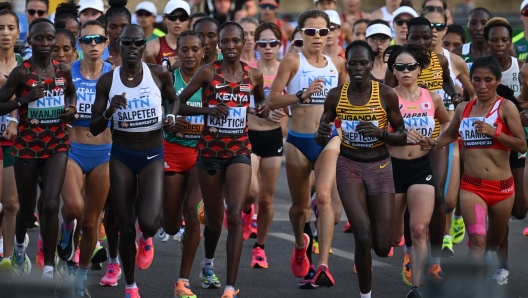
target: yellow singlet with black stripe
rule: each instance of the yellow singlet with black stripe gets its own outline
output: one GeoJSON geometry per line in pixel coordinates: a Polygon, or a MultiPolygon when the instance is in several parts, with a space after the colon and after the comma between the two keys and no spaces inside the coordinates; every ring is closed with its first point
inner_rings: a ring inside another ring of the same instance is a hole
{"type": "Polygon", "coordinates": [[[443,81],[443,70],[437,55],[433,52],[431,52],[431,62],[429,67],[425,69],[422,69],[421,73],[419,76],[417,81],[418,85],[425,85],[429,91],[437,91],[442,89],[443,81]]]}
{"type": "Polygon", "coordinates": [[[348,95],[349,82],[345,83],[342,88],[341,95],[336,110],[336,114],[341,121],[342,137],[341,141],[342,145],[348,148],[355,149],[373,148],[381,146],[386,143],[374,137],[365,137],[356,131],[356,126],[361,123],[359,120],[371,122],[376,126],[384,130],[387,130],[388,124],[387,114],[380,101],[379,84],[377,81],[371,81],[371,96],[368,102],[362,106],[353,105],[349,102],[348,95]]]}

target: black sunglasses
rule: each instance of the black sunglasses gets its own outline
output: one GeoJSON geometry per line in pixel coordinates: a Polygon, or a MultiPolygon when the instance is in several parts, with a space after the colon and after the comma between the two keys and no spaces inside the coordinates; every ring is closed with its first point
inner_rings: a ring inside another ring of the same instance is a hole
{"type": "Polygon", "coordinates": [[[372,36],[369,36],[367,39],[367,40],[372,43],[375,43],[379,41],[382,43],[389,41],[390,37],[386,35],[382,34],[376,34],[372,36]]]}
{"type": "Polygon", "coordinates": [[[527,16],[528,18],[528,9],[523,9],[521,13],[522,16],[527,16]]]}
{"type": "Polygon", "coordinates": [[[270,10],[274,10],[278,8],[278,5],[270,3],[261,3],[263,4],[259,4],[259,8],[263,10],[270,9],[270,10]]]}
{"type": "Polygon", "coordinates": [[[268,44],[272,48],[279,46],[281,43],[281,41],[277,40],[268,40],[270,41],[264,40],[260,40],[256,42],[256,45],[260,47],[261,48],[266,48],[268,44]]]}
{"type": "Polygon", "coordinates": [[[410,20],[405,20],[400,18],[396,18],[395,20],[394,18],[394,23],[398,26],[403,26],[403,24],[404,24],[408,25],[408,21],[410,20]]]}
{"type": "Polygon", "coordinates": [[[329,33],[330,29],[326,28],[322,28],[318,29],[314,28],[303,28],[301,29],[306,35],[310,36],[314,36],[317,34],[319,34],[321,36],[327,36],[329,33]]]}
{"type": "Polygon", "coordinates": [[[128,46],[132,45],[133,42],[136,47],[140,47],[146,44],[146,39],[134,38],[127,37],[123,37],[121,38],[120,39],[120,43],[126,46],[128,46]]]}
{"type": "Polygon", "coordinates": [[[80,43],[85,44],[91,44],[95,41],[96,44],[100,44],[104,43],[109,39],[105,36],[103,36],[98,34],[96,35],[87,35],[80,38],[79,39],[80,43]]]}
{"type": "Polygon", "coordinates": [[[136,12],[136,15],[139,17],[148,17],[152,16],[152,13],[149,12],[145,10],[140,10],[136,12]]]}
{"type": "Polygon", "coordinates": [[[185,14],[176,14],[174,15],[165,15],[166,18],[172,22],[176,22],[174,21],[179,20],[180,22],[184,22],[190,19],[189,15],[185,14]]]}
{"type": "Polygon", "coordinates": [[[446,24],[444,23],[432,23],[430,24],[431,30],[434,28],[439,32],[444,31],[446,28],[446,24]]]}
{"type": "Polygon", "coordinates": [[[297,40],[293,40],[292,44],[296,47],[303,47],[303,43],[304,43],[302,39],[295,39],[297,40]]]}
{"type": "Polygon", "coordinates": [[[393,68],[396,70],[401,72],[405,70],[406,69],[410,71],[412,71],[416,70],[420,66],[419,63],[415,62],[406,64],[402,63],[397,63],[393,64],[393,68]]]}
{"type": "Polygon", "coordinates": [[[43,15],[47,13],[45,12],[47,11],[41,10],[27,9],[29,10],[26,10],[28,14],[32,16],[36,14],[34,13],[37,13],[39,17],[45,16],[43,15]]]}

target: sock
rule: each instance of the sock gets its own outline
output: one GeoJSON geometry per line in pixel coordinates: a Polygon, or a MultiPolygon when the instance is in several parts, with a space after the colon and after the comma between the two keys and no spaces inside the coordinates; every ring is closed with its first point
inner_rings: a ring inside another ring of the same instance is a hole
{"type": "Polygon", "coordinates": [[[207,265],[214,266],[214,258],[210,259],[209,259],[205,257],[204,258],[202,264],[202,268],[205,268],[207,265]]]}
{"type": "Polygon", "coordinates": [[[456,220],[462,219],[462,216],[457,216],[455,213],[454,218],[456,220]]]}
{"type": "Polygon", "coordinates": [[[149,238],[145,238],[142,232],[141,232],[140,236],[143,241],[147,241],[148,239],[149,238]]]}
{"type": "Polygon", "coordinates": [[[74,226],[74,221],[69,222],[63,221],[62,224],[65,229],[66,230],[70,231],[73,230],[74,226]]]}
{"type": "Polygon", "coordinates": [[[133,284],[129,285],[127,283],[126,288],[128,289],[132,289],[137,288],[137,286],[135,282],[133,284]]]}
{"type": "Polygon", "coordinates": [[[440,265],[441,261],[441,257],[431,257],[431,265],[436,264],[440,265]]]}
{"type": "Polygon", "coordinates": [[[189,283],[189,279],[182,278],[178,278],[178,281],[181,281],[185,283],[189,283]]]}
{"type": "Polygon", "coordinates": [[[261,245],[256,242],[255,243],[253,248],[257,248],[258,247],[264,250],[264,244],[261,245]]]}
{"type": "Polygon", "coordinates": [[[360,298],[371,298],[371,291],[368,293],[364,294],[360,292],[360,298]]]}
{"type": "Polygon", "coordinates": [[[110,257],[109,260],[109,264],[120,264],[120,262],[118,257],[114,258],[110,257]]]}
{"type": "Polygon", "coordinates": [[[232,286],[226,285],[226,288],[225,286],[224,292],[228,290],[230,290],[234,292],[235,290],[236,289],[232,286]]]}
{"type": "Polygon", "coordinates": [[[54,267],[52,266],[44,266],[43,271],[42,277],[43,276],[50,274],[53,274],[54,267]]]}
{"type": "Polygon", "coordinates": [[[86,281],[87,279],[87,274],[90,267],[91,266],[85,267],[79,265],[75,279],[76,283],[82,281],[86,281]]]}
{"type": "Polygon", "coordinates": [[[256,213],[252,216],[252,220],[257,220],[257,213],[256,213]]]}
{"type": "Polygon", "coordinates": [[[318,240],[317,235],[318,237],[317,226],[314,232],[313,230],[313,238],[317,240],[317,238],[318,240]]]}
{"type": "Polygon", "coordinates": [[[500,269],[504,269],[508,271],[509,271],[509,265],[508,260],[503,260],[501,263],[499,270],[500,269]]]}
{"type": "Polygon", "coordinates": [[[307,234],[309,236],[309,240],[307,250],[307,256],[310,263],[311,265],[312,263],[312,241],[313,237],[311,228],[310,223],[310,222],[306,223],[305,222],[304,230],[303,232],[307,234]]]}
{"type": "Polygon", "coordinates": [[[408,245],[404,245],[404,251],[406,254],[410,254],[411,248],[411,247],[406,246],[408,245]]]}

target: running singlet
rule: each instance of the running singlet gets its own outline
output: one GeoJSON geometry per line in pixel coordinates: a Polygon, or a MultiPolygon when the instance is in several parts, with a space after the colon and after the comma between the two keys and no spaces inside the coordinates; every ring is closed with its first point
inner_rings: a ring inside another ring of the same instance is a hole
{"type": "MultiPolygon", "coordinates": [[[[9,122],[6,117],[9,117],[9,113],[2,116],[0,116],[0,144],[2,147],[6,147],[11,146],[14,144],[14,140],[7,140],[2,137],[9,123],[9,122]]],[[[17,63],[17,66],[21,64],[24,60],[24,58],[18,54],[15,54],[16,59],[17,63]]],[[[7,80],[8,75],[4,75],[7,80]]]]}
{"type": "Polygon", "coordinates": [[[473,63],[475,59],[472,58],[470,54],[471,42],[467,43],[462,46],[461,58],[462,57],[467,65],[469,70],[471,69],[472,63],[473,63]]]}
{"type": "MultiPolygon", "coordinates": [[[[186,120],[190,122],[185,128],[185,129],[174,134],[164,134],[166,141],[188,147],[195,148],[203,131],[204,123],[204,115],[195,115],[193,116],[185,116],[186,120]]],[[[174,72],[174,87],[178,96],[187,85],[183,79],[181,73],[181,69],[176,69],[174,72]]],[[[197,107],[202,107],[202,90],[201,88],[187,101],[186,105],[197,107]]],[[[168,114],[169,105],[167,100],[163,102],[165,114],[168,114]]]]}
{"type": "MultiPolygon", "coordinates": [[[[421,96],[419,100],[414,102],[409,102],[404,100],[398,95],[400,111],[402,115],[406,131],[413,129],[421,133],[425,137],[431,137],[435,129],[435,109],[433,101],[428,90],[426,89],[420,88],[421,92],[421,96]]],[[[407,142],[409,146],[414,144],[407,142]]]]}
{"type": "Polygon", "coordinates": [[[421,83],[426,85],[428,90],[433,91],[437,91],[442,89],[443,81],[443,70],[437,55],[433,52],[431,52],[431,62],[429,68],[422,69],[421,73],[418,78],[417,82],[420,87],[421,83]]]}
{"type": "Polygon", "coordinates": [[[386,7],[387,6],[383,6],[380,10],[382,14],[382,19],[388,22],[389,24],[390,29],[391,28],[392,36],[393,40],[396,36],[396,33],[393,27],[393,22],[394,16],[390,13],[388,11],[386,7]]]}
{"type": "Polygon", "coordinates": [[[521,87],[522,83],[519,78],[520,71],[517,58],[513,57],[511,57],[511,65],[509,69],[503,72],[502,71],[502,75],[501,84],[505,85],[511,89],[514,93],[514,96],[517,97],[520,95],[521,91],[521,87]]]}
{"type": "Polygon", "coordinates": [[[528,42],[525,37],[525,32],[522,32],[513,37],[512,42],[515,50],[517,54],[519,60],[524,61],[525,61],[528,53],[528,42]]]}
{"type": "Polygon", "coordinates": [[[275,23],[279,28],[282,34],[281,45],[279,52],[278,58],[280,59],[286,55],[287,54],[288,44],[288,39],[282,27],[282,21],[278,19],[277,19],[275,23]]]}
{"type": "MultiPolygon", "coordinates": [[[[445,108],[449,111],[450,111],[454,110],[454,106],[452,102],[451,96],[446,93],[443,89],[441,89],[437,91],[444,103],[445,108]]],[[[448,50],[444,49],[443,50],[443,55],[447,58],[448,62],[449,72],[450,70],[450,76],[453,82],[457,80],[456,76],[455,76],[452,68],[450,56],[450,52],[448,50]]]]}
{"type": "Polygon", "coordinates": [[[127,105],[127,109],[118,109],[113,116],[113,124],[114,130],[118,130],[128,132],[146,132],[161,129],[162,125],[162,102],[161,93],[153,78],[150,70],[146,63],[142,63],[143,69],[143,77],[141,82],[137,87],[131,88],[125,86],[122,82],[120,76],[120,66],[115,68],[113,74],[113,80],[109,95],[109,101],[116,95],[120,95],[124,92],[126,93],[127,105]]]}
{"type": "Polygon", "coordinates": [[[200,155],[204,157],[225,158],[247,155],[251,154],[251,145],[247,134],[248,130],[247,119],[248,109],[253,86],[250,74],[250,68],[246,63],[241,62],[244,72],[242,82],[227,82],[223,76],[220,61],[213,62],[214,72],[214,77],[208,89],[203,91],[203,106],[213,107],[222,104],[229,107],[227,118],[219,118],[211,116],[205,116],[205,127],[197,145],[200,155]]]}
{"type": "MultiPolygon", "coordinates": [[[[90,127],[90,120],[92,115],[92,111],[91,111],[95,98],[96,91],[95,88],[99,78],[92,80],[87,79],[83,77],[81,71],[80,66],[80,62],[79,60],[72,63],[71,68],[72,77],[72,81],[75,85],[77,94],[77,102],[76,106],[77,110],[76,121],[71,125],[75,126],[86,127],[90,127]]],[[[101,76],[106,73],[112,70],[112,65],[106,62],[104,62],[102,67],[101,76]]],[[[108,128],[110,125],[110,121],[108,121],[108,128]]]]}
{"type": "Polygon", "coordinates": [[[22,90],[17,90],[16,98],[19,98],[28,94],[33,86],[39,82],[43,82],[45,87],[45,96],[30,103],[19,107],[18,111],[20,122],[18,126],[18,131],[13,148],[13,156],[28,159],[45,159],[55,153],[70,150],[68,134],[66,130],[66,125],[60,117],[64,112],[65,106],[64,95],[64,91],[67,87],[67,81],[57,61],[51,60],[54,66],[55,72],[54,78],[42,80],[37,74],[28,60],[23,62],[23,66],[27,69],[26,82],[22,90]]]}
{"type": "Polygon", "coordinates": [[[159,66],[160,65],[162,64],[162,60],[163,58],[172,57],[177,57],[177,51],[169,46],[166,40],[166,36],[163,36],[159,38],[160,44],[160,49],[156,58],[156,62],[159,66]]]}
{"type": "Polygon", "coordinates": [[[499,115],[499,109],[505,98],[499,97],[494,105],[486,117],[470,117],[471,110],[477,99],[468,102],[463,112],[459,129],[460,134],[464,143],[464,149],[490,149],[507,150],[511,150],[493,138],[483,134],[478,134],[474,125],[472,124],[477,120],[484,121],[493,127],[497,124],[502,124],[502,132],[511,136],[511,133],[508,126],[503,122],[499,115]]]}
{"type": "Polygon", "coordinates": [[[327,94],[331,89],[337,87],[338,83],[338,72],[330,57],[323,55],[327,61],[327,66],[323,68],[318,68],[311,65],[302,53],[298,53],[300,61],[299,68],[296,74],[287,86],[287,94],[295,94],[300,90],[306,90],[313,81],[320,78],[324,80],[324,85],[322,91],[313,94],[310,103],[306,104],[297,103],[292,106],[323,105],[327,94]]]}
{"type": "Polygon", "coordinates": [[[384,130],[388,129],[388,121],[386,112],[381,103],[379,89],[379,83],[376,81],[371,81],[371,96],[369,100],[365,105],[359,106],[352,105],[349,101],[348,96],[349,81],[343,85],[340,98],[336,109],[336,113],[341,122],[342,135],[341,144],[346,147],[353,149],[376,148],[386,143],[374,137],[364,137],[356,131],[356,126],[361,123],[359,120],[372,122],[376,126],[384,130]]]}

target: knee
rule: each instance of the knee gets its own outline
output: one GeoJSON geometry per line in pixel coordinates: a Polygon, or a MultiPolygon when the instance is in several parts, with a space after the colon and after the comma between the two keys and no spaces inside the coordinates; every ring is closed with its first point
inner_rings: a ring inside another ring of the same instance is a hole
{"type": "Polygon", "coordinates": [[[412,226],[410,232],[411,232],[411,236],[413,240],[425,240],[426,238],[427,225],[423,224],[414,224],[416,225],[412,226]]]}
{"type": "Polygon", "coordinates": [[[223,216],[225,216],[225,213],[221,214],[223,215],[219,217],[215,217],[209,216],[206,212],[206,220],[208,229],[213,233],[218,234],[216,233],[221,233],[222,229],[223,216]]]}
{"type": "MultiPolygon", "coordinates": [[[[476,236],[470,236],[470,247],[475,251],[482,251],[483,254],[486,249],[487,243],[487,241],[486,236],[474,234],[476,236]]],[[[495,246],[497,247],[501,244],[499,242],[499,244],[495,246]]]]}
{"type": "Polygon", "coordinates": [[[17,213],[19,209],[19,205],[17,201],[18,200],[7,200],[4,202],[2,202],[3,207],[2,209],[5,215],[8,216],[15,216],[17,213]]]}
{"type": "Polygon", "coordinates": [[[513,208],[511,215],[516,219],[519,220],[523,220],[526,216],[527,212],[526,203],[524,207],[523,205],[523,208],[513,208]]]}
{"type": "Polygon", "coordinates": [[[318,208],[331,208],[331,192],[329,191],[323,190],[325,191],[318,190],[316,193],[316,200],[318,208]]]}
{"type": "Polygon", "coordinates": [[[140,229],[143,234],[147,236],[151,236],[155,235],[159,227],[159,224],[157,220],[156,221],[150,220],[143,220],[139,219],[138,222],[140,229]]]}
{"type": "MultiPolygon", "coordinates": [[[[170,235],[174,235],[178,233],[181,227],[181,219],[176,219],[172,216],[168,214],[164,214],[163,216],[163,220],[160,221],[162,227],[166,233],[170,235]]],[[[184,216],[186,223],[187,224],[188,224],[192,221],[193,217],[189,216],[186,213],[184,216]]]]}
{"type": "Polygon", "coordinates": [[[259,208],[259,212],[260,214],[261,210],[267,213],[270,213],[274,208],[272,203],[271,200],[264,199],[260,199],[258,204],[259,208]]]}
{"type": "Polygon", "coordinates": [[[58,214],[60,206],[60,202],[57,200],[48,200],[44,202],[43,207],[43,213],[49,215],[54,215],[58,214]]]}
{"type": "Polygon", "coordinates": [[[232,212],[228,212],[228,217],[227,221],[228,223],[228,227],[231,228],[241,227],[242,225],[242,221],[240,212],[236,212],[230,211],[232,212]]]}
{"type": "Polygon", "coordinates": [[[80,201],[74,200],[65,201],[62,211],[63,213],[63,217],[67,217],[72,219],[77,218],[78,218],[82,215],[82,211],[84,207],[84,204],[82,198],[80,201]]]}
{"type": "Polygon", "coordinates": [[[368,227],[366,228],[362,228],[356,231],[354,231],[354,236],[356,244],[356,252],[362,252],[360,253],[364,254],[368,253],[371,250],[372,244],[370,229],[368,227]]]}
{"type": "Polygon", "coordinates": [[[296,205],[292,205],[289,210],[290,216],[299,216],[297,217],[305,216],[306,212],[310,209],[306,206],[296,205]]]}

